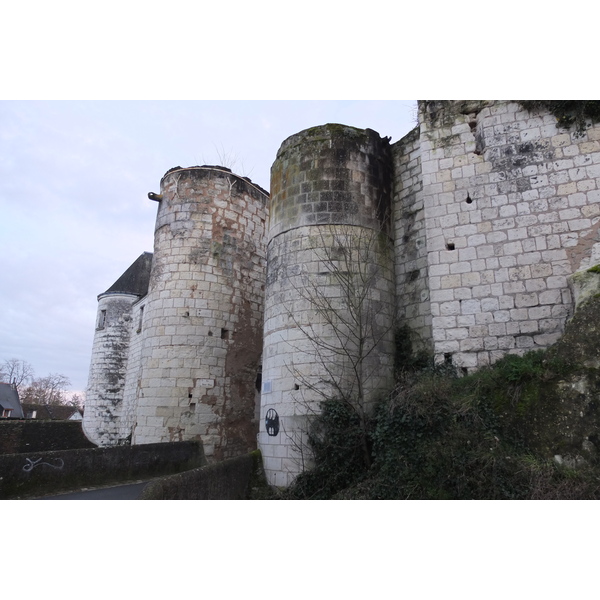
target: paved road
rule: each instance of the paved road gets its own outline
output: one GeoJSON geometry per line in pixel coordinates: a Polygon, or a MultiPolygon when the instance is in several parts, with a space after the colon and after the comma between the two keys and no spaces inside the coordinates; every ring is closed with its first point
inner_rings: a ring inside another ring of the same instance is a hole
{"type": "Polygon", "coordinates": [[[59,495],[43,497],[42,500],[134,500],[138,499],[145,486],[147,485],[148,481],[144,481],[136,483],[117,486],[106,488],[102,488],[82,491],[59,495]]]}

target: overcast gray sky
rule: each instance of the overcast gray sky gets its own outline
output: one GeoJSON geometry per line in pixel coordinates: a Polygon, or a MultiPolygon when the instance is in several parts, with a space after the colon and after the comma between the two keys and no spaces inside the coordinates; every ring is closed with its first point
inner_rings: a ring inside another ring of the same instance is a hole
{"type": "Polygon", "coordinates": [[[73,392],[86,389],[98,294],[106,290],[143,251],[153,251],[153,231],[157,205],[146,198],[149,191],[158,191],[161,175],[174,166],[233,163],[232,169],[268,190],[270,166],[283,139],[310,126],[332,122],[373,129],[397,141],[415,126],[414,101],[1,101],[0,106],[0,237],[3,246],[0,286],[0,359],[20,358],[33,364],[37,376],[60,372],[71,379],[73,392]]]}

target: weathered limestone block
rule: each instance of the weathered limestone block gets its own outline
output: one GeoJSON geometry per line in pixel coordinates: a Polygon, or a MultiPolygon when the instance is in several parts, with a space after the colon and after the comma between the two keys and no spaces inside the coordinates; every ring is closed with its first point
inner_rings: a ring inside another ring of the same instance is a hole
{"type": "MultiPolygon", "coordinates": [[[[519,329],[516,346],[507,350],[521,353],[530,348],[547,348],[562,334],[567,315],[572,314],[572,299],[567,279],[584,259],[586,268],[600,259],[589,259],[600,221],[595,207],[598,193],[595,167],[600,161],[600,150],[595,143],[598,125],[592,125],[583,133],[563,132],[553,116],[542,111],[531,113],[515,102],[424,101],[420,103],[420,155],[422,187],[419,193],[425,208],[424,222],[433,315],[439,314],[440,306],[449,307],[460,300],[462,316],[473,315],[487,331],[477,333],[477,339],[485,338],[490,360],[494,348],[507,347],[497,339],[503,335],[495,326],[505,316],[491,306],[510,310],[510,321],[529,321],[519,329]],[[541,309],[549,305],[558,310],[553,319],[541,309]],[[449,278],[462,273],[460,284],[449,278]],[[466,250],[476,251],[476,257],[468,254],[466,250]],[[438,283],[432,276],[443,277],[438,283]],[[439,190],[442,182],[448,189],[439,190]]],[[[448,359],[447,336],[435,327],[448,327],[439,323],[433,326],[434,353],[440,362],[448,359]]],[[[587,291],[593,280],[588,275],[584,286],[587,291]]],[[[456,358],[465,367],[463,356],[456,358]]]]}

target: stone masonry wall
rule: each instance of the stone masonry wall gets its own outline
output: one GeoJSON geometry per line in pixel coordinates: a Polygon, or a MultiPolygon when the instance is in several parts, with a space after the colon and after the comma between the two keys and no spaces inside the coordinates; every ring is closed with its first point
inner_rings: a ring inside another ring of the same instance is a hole
{"type": "Polygon", "coordinates": [[[144,309],[148,297],[143,297],[132,305],[130,327],[131,331],[125,383],[123,394],[123,404],[119,424],[119,431],[120,439],[131,441],[133,430],[137,421],[136,410],[137,412],[137,388],[141,373],[141,357],[144,339],[144,309]]]}
{"type": "Polygon", "coordinates": [[[600,244],[600,125],[588,125],[584,133],[558,126],[556,118],[546,111],[529,112],[513,101],[420,101],[418,127],[392,146],[374,131],[333,124],[310,128],[284,140],[273,166],[269,209],[265,190],[221,167],[174,168],[163,177],[157,218],[154,255],[149,292],[144,298],[106,295],[108,327],[96,333],[85,418],[93,421],[95,443],[144,443],[201,439],[210,461],[252,451],[258,430],[255,385],[263,351],[259,441],[270,485],[287,486],[305,466],[305,419],[318,403],[319,386],[344,383],[347,364],[334,345],[345,347],[354,332],[325,319],[317,303],[328,302],[333,312],[344,315],[346,301],[340,281],[373,276],[365,299],[382,336],[368,366],[372,372],[369,394],[385,387],[393,372],[393,327],[407,325],[412,332],[413,350],[432,349],[437,362],[451,362],[466,372],[491,363],[507,354],[549,347],[560,337],[574,304],[566,277],[589,264],[594,244],[600,244]],[[362,240],[371,240],[360,273],[355,259],[362,240]],[[264,226],[270,209],[268,236],[264,226]]]}
{"type": "Polygon", "coordinates": [[[418,127],[392,146],[392,152],[394,168],[394,186],[393,197],[395,241],[396,297],[396,317],[398,326],[407,326],[413,334],[411,341],[413,350],[431,350],[432,336],[431,325],[432,321],[429,288],[427,253],[427,240],[423,199],[423,186],[421,170],[419,128],[418,127]]]}
{"type": "Polygon", "coordinates": [[[123,397],[131,331],[131,306],[137,300],[137,296],[119,293],[110,293],[99,296],[97,322],[92,351],[92,357],[86,397],[86,408],[83,429],[87,437],[94,443],[101,446],[118,444],[122,441],[121,420],[123,397]]]}
{"type": "Polygon", "coordinates": [[[217,460],[246,453],[256,448],[255,386],[262,347],[262,326],[265,271],[265,227],[267,194],[250,182],[220,167],[194,167],[187,169],[176,168],[167,173],[161,183],[161,194],[155,234],[155,248],[149,290],[144,309],[141,367],[138,379],[127,384],[136,388],[136,421],[132,440],[134,444],[170,441],[202,440],[207,458],[217,460]]]}
{"type": "Polygon", "coordinates": [[[328,397],[343,397],[354,402],[363,394],[357,408],[365,411],[378,394],[391,387],[393,374],[394,264],[391,236],[391,193],[389,145],[374,132],[338,125],[327,125],[300,132],[283,143],[272,168],[263,359],[260,444],[267,478],[271,485],[286,486],[310,464],[310,449],[306,442],[307,418],[320,411],[319,403],[328,397]],[[369,353],[362,362],[361,391],[353,368],[362,352],[357,347],[364,332],[369,353]]]}
{"type": "Polygon", "coordinates": [[[81,447],[76,449],[32,451],[19,454],[8,454],[0,455],[0,499],[42,497],[46,495],[79,490],[84,487],[112,485],[187,471],[206,464],[201,442],[184,442],[169,444],[148,444],[134,447],[118,446],[95,448],[81,447]]]}
{"type": "Polygon", "coordinates": [[[560,337],[572,307],[572,301],[566,278],[588,259],[592,246],[597,241],[600,216],[600,126],[589,127],[583,135],[557,127],[556,119],[549,113],[530,113],[513,102],[421,102],[420,107],[421,160],[435,354],[438,361],[449,360],[466,371],[485,365],[508,353],[523,353],[529,350],[548,347],[560,337]]]}

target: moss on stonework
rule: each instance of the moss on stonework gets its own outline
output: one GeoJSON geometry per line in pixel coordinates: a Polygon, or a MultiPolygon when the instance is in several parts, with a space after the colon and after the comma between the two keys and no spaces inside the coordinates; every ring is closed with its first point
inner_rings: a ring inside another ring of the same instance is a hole
{"type": "Polygon", "coordinates": [[[286,160],[284,157],[290,152],[296,152],[299,146],[302,152],[307,150],[306,144],[309,143],[313,146],[313,153],[315,145],[318,149],[320,143],[323,147],[323,150],[329,150],[327,142],[333,138],[337,138],[337,151],[342,150],[347,144],[347,148],[351,149],[368,143],[372,135],[379,138],[379,134],[375,131],[334,123],[330,123],[323,125],[309,128],[291,136],[283,142],[277,154],[278,160],[286,160]],[[339,143],[341,138],[344,143],[339,143]]]}
{"type": "Polygon", "coordinates": [[[586,131],[586,122],[588,119],[595,123],[600,122],[600,100],[533,100],[529,101],[516,101],[528,111],[541,110],[548,110],[557,120],[557,124],[562,127],[568,128],[574,125],[577,133],[582,134],[586,131]]]}
{"type": "Polygon", "coordinates": [[[366,130],[361,129],[350,126],[334,123],[329,123],[322,126],[318,126],[307,129],[302,133],[307,136],[311,136],[321,134],[326,131],[333,135],[349,137],[357,137],[367,140],[367,134],[366,130]]]}
{"type": "Polygon", "coordinates": [[[574,291],[576,306],[578,308],[593,298],[597,297],[600,292],[600,279],[598,276],[600,273],[600,265],[595,265],[585,270],[576,272],[568,278],[574,291]]]}

